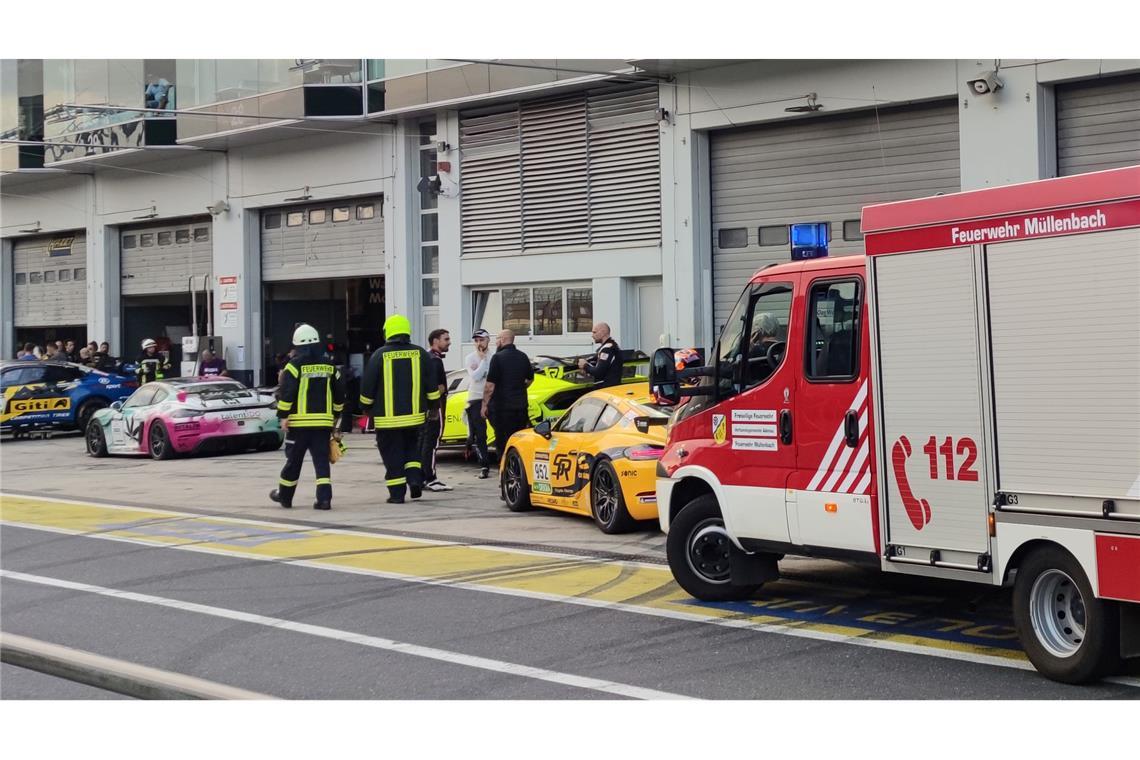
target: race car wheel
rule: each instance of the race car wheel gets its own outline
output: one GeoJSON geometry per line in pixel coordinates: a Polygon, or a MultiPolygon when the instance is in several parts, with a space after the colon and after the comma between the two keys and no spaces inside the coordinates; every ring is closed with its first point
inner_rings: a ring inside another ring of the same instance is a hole
{"type": "Polygon", "coordinates": [[[78,411],[76,420],[78,430],[87,430],[88,424],[96,411],[100,409],[105,408],[109,405],[105,399],[97,398],[89,400],[82,405],[78,411]]]}
{"type": "Polygon", "coordinates": [[[713,495],[705,494],[688,503],[675,518],[669,530],[666,547],[669,566],[676,581],[688,594],[705,601],[730,601],[747,599],[757,592],[762,584],[733,584],[730,575],[730,555],[732,548],[717,501],[713,495]]]}
{"type": "Polygon", "coordinates": [[[627,532],[635,526],[635,522],[630,515],[625,505],[621,485],[616,472],[609,460],[602,460],[595,468],[591,481],[591,510],[594,521],[605,534],[614,534],[627,532]]]}
{"type": "Polygon", "coordinates": [[[531,509],[529,487],[522,459],[517,450],[511,449],[508,453],[504,467],[503,478],[503,494],[508,508],[513,512],[523,512],[531,509]]]}
{"type": "Polygon", "coordinates": [[[1013,597],[1014,621],[1022,644],[1030,661],[1046,677],[1060,682],[1076,684],[1096,680],[1117,670],[1121,663],[1119,655],[1119,612],[1115,602],[1096,598],[1081,564],[1064,549],[1053,544],[1036,549],[1018,568],[1013,597]]]}
{"type": "Polygon", "coordinates": [[[151,426],[148,438],[148,448],[150,456],[156,460],[164,460],[172,458],[174,451],[167,430],[161,421],[155,421],[151,426]]]}
{"type": "Polygon", "coordinates": [[[85,431],[85,439],[87,452],[90,456],[98,458],[107,457],[108,451],[105,436],[101,426],[98,421],[90,420],[87,425],[85,431]]]}
{"type": "Polygon", "coordinates": [[[274,451],[280,449],[284,442],[284,437],[279,437],[275,436],[272,438],[267,438],[257,446],[257,450],[263,452],[274,451]]]}

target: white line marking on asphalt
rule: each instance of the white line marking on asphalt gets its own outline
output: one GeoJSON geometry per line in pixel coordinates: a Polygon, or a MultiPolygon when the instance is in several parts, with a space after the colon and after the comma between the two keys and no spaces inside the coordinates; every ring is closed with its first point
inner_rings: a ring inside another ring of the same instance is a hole
{"type": "MultiPolygon", "coordinates": [[[[683,621],[700,623],[827,642],[844,644],[1027,671],[1036,670],[1028,661],[893,641],[800,628],[794,625],[768,624],[736,619],[725,619],[694,613],[568,596],[538,591],[495,587],[477,583],[436,579],[364,568],[331,565],[317,561],[270,557],[234,550],[224,550],[194,545],[175,545],[139,539],[7,521],[0,521],[3,525],[81,537],[135,544],[154,549],[170,548],[224,557],[233,557],[320,570],[370,576],[404,582],[468,590],[591,607],[683,621]]],[[[1103,679],[1108,682],[1140,689],[1140,678],[1122,676],[1103,679]]],[[[631,564],[625,562],[576,557],[584,562],[603,564],[631,564]]],[[[369,533],[338,531],[358,535],[378,535],[369,533]]],[[[260,524],[253,520],[244,521],[253,524],[260,524]]],[[[664,570],[659,565],[651,569],[664,570]]]]}
{"type": "Polygon", "coordinates": [[[295,632],[333,640],[501,673],[637,699],[692,699],[683,695],[487,658],[321,626],[224,608],[41,576],[0,569],[0,577],[23,582],[70,590],[163,607],[295,632]]]}

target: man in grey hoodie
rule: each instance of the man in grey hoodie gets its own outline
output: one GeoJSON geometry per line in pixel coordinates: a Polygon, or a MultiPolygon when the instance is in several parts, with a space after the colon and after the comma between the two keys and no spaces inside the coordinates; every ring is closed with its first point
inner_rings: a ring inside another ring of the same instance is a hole
{"type": "Polygon", "coordinates": [[[491,465],[487,447],[487,428],[486,421],[481,413],[482,400],[491,357],[489,346],[490,335],[485,329],[476,329],[472,336],[476,349],[465,358],[465,367],[469,377],[468,400],[466,411],[469,443],[473,441],[480,469],[479,479],[487,479],[491,465]]]}

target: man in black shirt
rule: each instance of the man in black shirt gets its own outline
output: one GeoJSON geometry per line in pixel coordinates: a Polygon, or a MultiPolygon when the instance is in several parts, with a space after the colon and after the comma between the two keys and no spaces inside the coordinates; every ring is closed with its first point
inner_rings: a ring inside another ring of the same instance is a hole
{"type": "Polygon", "coordinates": [[[621,384],[623,366],[620,347],[610,334],[610,328],[607,323],[599,322],[592,328],[592,336],[595,342],[600,344],[592,360],[579,359],[579,369],[587,373],[599,383],[599,388],[621,384]]]}
{"type": "Polygon", "coordinates": [[[497,351],[491,358],[483,396],[481,415],[490,421],[495,433],[495,446],[502,463],[508,438],[516,432],[530,427],[527,390],[534,377],[533,369],[529,357],[514,346],[514,333],[510,330],[503,330],[497,338],[497,351]]]}
{"type": "Polygon", "coordinates": [[[420,448],[420,456],[426,489],[435,492],[454,490],[437,478],[436,470],[436,452],[441,440],[443,426],[446,415],[447,381],[443,359],[450,347],[450,338],[449,331],[442,329],[435,329],[429,335],[429,346],[428,373],[430,380],[430,390],[438,390],[440,394],[439,406],[428,410],[426,422],[422,429],[420,448]]]}

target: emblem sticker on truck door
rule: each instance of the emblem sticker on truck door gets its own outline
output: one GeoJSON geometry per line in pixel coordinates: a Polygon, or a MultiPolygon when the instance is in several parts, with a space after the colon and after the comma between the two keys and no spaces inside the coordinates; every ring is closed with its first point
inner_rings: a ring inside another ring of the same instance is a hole
{"type": "Polygon", "coordinates": [[[718,444],[724,443],[727,436],[727,431],[726,416],[722,414],[712,414],[712,433],[714,441],[718,444]]]}

